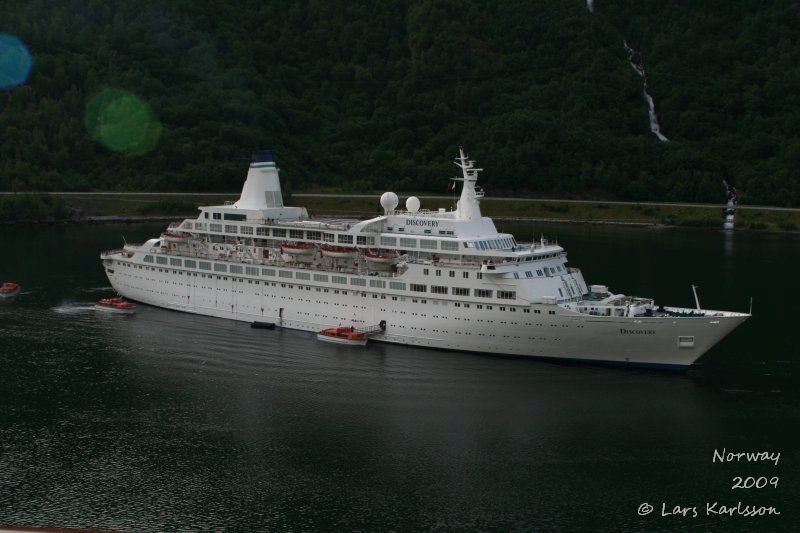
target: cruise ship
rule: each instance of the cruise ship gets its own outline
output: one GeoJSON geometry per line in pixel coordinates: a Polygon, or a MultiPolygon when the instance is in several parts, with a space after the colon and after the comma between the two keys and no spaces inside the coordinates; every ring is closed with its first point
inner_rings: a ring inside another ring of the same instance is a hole
{"type": "Polygon", "coordinates": [[[401,210],[397,194],[387,191],[380,198],[383,215],[364,220],[310,218],[305,208],[284,206],[276,163],[272,150],[254,153],[239,201],[199,208],[198,217],[171,224],[159,237],[100,254],[110,284],[123,297],[146,304],[174,310],[316,333],[327,328],[345,326],[368,332],[371,340],[455,351],[685,369],[751,315],[746,313],[657,305],[653,299],[614,293],[605,285],[587,285],[580,269],[568,265],[564,248],[544,239],[531,243],[518,243],[512,234],[498,232],[492,219],[481,215],[480,204],[485,192],[476,184],[480,170],[461,150],[455,161],[461,170],[451,185],[462,189],[454,210],[424,210],[417,197],[409,197],[401,210]]]}

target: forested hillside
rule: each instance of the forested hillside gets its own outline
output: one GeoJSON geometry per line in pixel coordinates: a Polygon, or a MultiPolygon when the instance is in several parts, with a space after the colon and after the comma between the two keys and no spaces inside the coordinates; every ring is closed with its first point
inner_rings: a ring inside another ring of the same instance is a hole
{"type": "MultiPolygon", "coordinates": [[[[485,170],[483,184],[489,195],[530,195],[647,200],[723,202],[722,178],[736,185],[743,203],[800,206],[800,4],[792,1],[745,0],[723,1],[439,0],[397,1],[249,0],[1,0],[0,33],[20,38],[34,60],[29,78],[0,96],[0,190],[137,190],[238,191],[252,149],[273,148],[289,189],[365,191],[444,191],[458,145],[463,145],[485,170]],[[647,73],[647,83],[666,142],[651,134],[642,78],[630,64],[626,41],[647,73]]],[[[13,68],[8,56],[0,51],[0,69],[13,68]]]]}

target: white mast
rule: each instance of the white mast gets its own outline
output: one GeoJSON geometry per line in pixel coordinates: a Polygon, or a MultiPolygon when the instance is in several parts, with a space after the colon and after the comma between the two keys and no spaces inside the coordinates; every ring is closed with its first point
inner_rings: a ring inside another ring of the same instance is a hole
{"type": "Polygon", "coordinates": [[[467,159],[462,147],[459,147],[460,155],[454,162],[462,169],[462,177],[453,178],[454,181],[463,181],[463,186],[461,195],[456,208],[456,218],[465,220],[480,221],[482,217],[479,206],[480,200],[484,195],[483,191],[475,185],[478,177],[478,173],[484,169],[474,168],[475,161],[467,159]]]}

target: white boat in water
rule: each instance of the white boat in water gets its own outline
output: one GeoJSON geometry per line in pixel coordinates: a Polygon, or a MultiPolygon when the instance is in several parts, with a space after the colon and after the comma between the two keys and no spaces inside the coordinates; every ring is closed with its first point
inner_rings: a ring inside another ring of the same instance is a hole
{"type": "Polygon", "coordinates": [[[566,253],[560,245],[543,240],[521,244],[510,234],[498,232],[491,218],[482,216],[479,206],[484,194],[476,184],[480,170],[461,151],[456,160],[462,175],[453,180],[463,185],[455,210],[421,210],[418,198],[407,198],[405,210],[398,210],[398,195],[387,191],[380,199],[384,214],[367,220],[311,219],[305,208],[283,206],[278,170],[271,151],[255,153],[239,200],[231,205],[201,207],[199,217],[185,220],[172,230],[193,236],[177,242],[156,238],[100,254],[113,289],[128,299],[175,310],[249,322],[274,323],[282,327],[317,332],[344,323],[383,324],[371,338],[378,341],[471,352],[675,368],[687,367],[749,317],[748,313],[658,306],[652,299],[617,294],[604,285],[587,285],[580,270],[568,265],[566,253]],[[316,251],[334,247],[347,254],[347,261],[332,261],[316,251]],[[376,270],[379,260],[390,264],[376,270]]]}

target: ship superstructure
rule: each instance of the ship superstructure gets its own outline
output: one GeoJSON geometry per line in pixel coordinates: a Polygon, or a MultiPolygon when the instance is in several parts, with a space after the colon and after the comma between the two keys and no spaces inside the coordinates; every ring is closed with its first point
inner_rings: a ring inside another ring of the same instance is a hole
{"type": "Polygon", "coordinates": [[[112,287],[128,299],[175,310],[315,332],[340,325],[372,328],[374,340],[435,348],[501,354],[681,368],[688,366],[751,315],[745,313],[657,306],[653,300],[612,293],[605,285],[587,285],[580,270],[567,265],[565,249],[544,239],[528,244],[517,243],[513,235],[498,232],[492,220],[481,215],[480,202],[485,193],[477,186],[479,170],[461,149],[456,161],[462,173],[452,180],[462,184],[460,197],[454,210],[423,210],[417,197],[409,197],[400,211],[398,195],[388,191],[379,199],[385,214],[366,220],[312,219],[304,208],[284,206],[275,159],[271,150],[255,153],[239,200],[227,205],[201,207],[199,217],[171,225],[161,236],[100,255],[112,287]]]}

